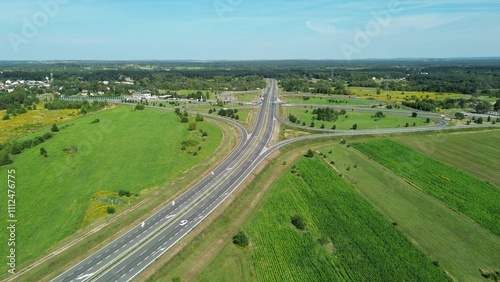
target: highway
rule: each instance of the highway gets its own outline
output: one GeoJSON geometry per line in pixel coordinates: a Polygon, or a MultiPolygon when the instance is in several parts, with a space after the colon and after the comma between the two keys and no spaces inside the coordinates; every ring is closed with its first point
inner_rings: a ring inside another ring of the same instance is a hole
{"type": "Polygon", "coordinates": [[[249,135],[242,126],[236,123],[242,135],[242,141],[224,161],[214,170],[210,172],[199,182],[144,221],[93,254],[53,279],[54,282],[65,281],[130,281],[166,252],[194,228],[223,202],[251,173],[261,162],[273,152],[284,146],[301,140],[335,136],[386,134],[394,133],[443,130],[462,128],[481,127],[486,126],[473,126],[449,127],[443,122],[436,126],[386,129],[374,130],[354,130],[305,136],[283,141],[270,147],[269,143],[273,134],[275,121],[286,122],[279,119],[276,115],[276,81],[270,79],[270,84],[263,98],[254,128],[249,135]]]}
{"type": "Polygon", "coordinates": [[[274,120],[275,104],[269,102],[275,100],[276,81],[271,80],[263,100],[252,134],[248,135],[244,129],[240,128],[243,137],[242,141],[226,160],[213,171],[208,173],[202,180],[147,219],[73,267],[56,277],[51,281],[130,281],[182,238],[214,210],[240,185],[259,163],[256,161],[270,141],[274,128],[274,120]]]}

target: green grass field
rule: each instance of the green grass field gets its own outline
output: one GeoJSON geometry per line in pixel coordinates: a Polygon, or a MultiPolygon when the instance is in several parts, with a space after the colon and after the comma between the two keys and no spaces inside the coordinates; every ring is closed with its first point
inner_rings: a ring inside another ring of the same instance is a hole
{"type": "Polygon", "coordinates": [[[306,97],[310,99],[305,100],[303,97],[305,96],[296,95],[298,96],[281,96],[280,98],[283,102],[291,104],[296,104],[319,105],[342,106],[365,106],[378,105],[376,102],[368,100],[362,99],[353,98],[351,99],[344,97],[341,98],[336,96],[312,97],[306,97]]]}
{"type": "Polygon", "coordinates": [[[500,236],[500,205],[497,203],[500,198],[500,189],[482,180],[449,165],[443,163],[399,143],[389,140],[378,139],[371,141],[357,143],[353,143],[352,146],[392,170],[401,177],[411,182],[427,193],[442,201],[451,208],[460,212],[466,215],[494,233],[500,236]]]}
{"type": "Polygon", "coordinates": [[[500,168],[499,158],[500,154],[500,146],[498,146],[500,139],[500,130],[479,132],[462,132],[451,134],[443,134],[423,136],[400,137],[398,140],[418,150],[439,160],[450,164],[456,167],[473,174],[500,187],[500,177],[497,175],[500,168]]]}
{"type": "MultiPolygon", "coordinates": [[[[62,129],[51,139],[15,157],[13,164],[0,170],[1,178],[6,179],[7,169],[15,169],[17,178],[17,213],[18,227],[16,236],[18,265],[37,257],[80,228],[90,199],[98,191],[108,191],[129,190],[134,194],[146,189],[158,187],[172,180],[213,153],[220,143],[222,132],[218,127],[206,121],[198,124],[198,129],[202,129],[209,134],[205,141],[198,133],[188,133],[187,124],[180,123],[174,113],[149,109],[142,111],[132,111],[130,107],[120,107],[115,109],[83,117],[69,123],[67,128],[62,129]],[[181,151],[181,142],[188,139],[198,140],[200,148],[189,148],[185,151],[181,151]],[[43,146],[49,154],[47,158],[41,157],[39,151],[43,146]],[[62,150],[73,146],[77,150],[72,153],[66,153],[62,150]],[[100,123],[90,124],[96,118],[100,119],[100,123]],[[195,151],[199,156],[192,156],[195,151]]],[[[7,243],[0,247],[0,253],[7,253],[7,243]]],[[[2,205],[1,213],[7,215],[6,205],[2,205]]],[[[5,184],[0,191],[6,197],[7,193],[5,184]]],[[[5,241],[8,234],[4,232],[0,240],[5,241]]],[[[5,270],[7,265],[2,265],[0,269],[5,270]]]]}
{"type": "MultiPolygon", "coordinates": [[[[314,120],[314,124],[316,128],[320,128],[323,123],[326,129],[330,129],[336,124],[336,129],[343,130],[348,130],[352,128],[353,124],[357,124],[357,130],[372,129],[379,129],[403,127],[408,123],[412,127],[414,122],[418,126],[425,126],[432,125],[432,122],[429,124],[425,122],[425,118],[417,117],[415,118],[411,117],[411,112],[408,113],[408,116],[390,114],[390,110],[381,110],[385,115],[385,117],[377,120],[371,117],[376,113],[368,112],[363,112],[354,110],[356,111],[347,111],[346,115],[340,115],[337,121],[333,122],[326,122],[314,120]]],[[[282,118],[288,121],[288,114],[291,114],[297,117],[301,124],[304,122],[306,126],[310,126],[313,118],[315,115],[312,114],[313,108],[284,107],[282,118]]]]}
{"type": "Polygon", "coordinates": [[[435,266],[387,221],[366,202],[353,191],[351,187],[322,160],[318,158],[311,159],[301,158],[292,168],[287,170],[273,186],[269,196],[256,212],[255,216],[242,228],[249,236],[251,244],[247,251],[225,249],[208,268],[213,270],[202,273],[196,281],[233,281],[243,276],[229,277],[217,270],[231,263],[237,267],[228,272],[242,272],[237,268],[248,264],[239,262],[240,259],[250,259],[252,272],[250,280],[265,281],[342,281],[346,280],[359,281],[416,281],[447,281],[446,275],[435,266]],[[302,216],[306,223],[306,231],[297,230],[289,221],[296,214],[302,216]]]}
{"type": "Polygon", "coordinates": [[[255,90],[257,91],[253,91],[233,92],[229,92],[224,95],[228,95],[232,97],[233,97],[233,102],[255,102],[260,101],[260,97],[262,92],[259,90],[255,90]]]}
{"type": "MultiPolygon", "coordinates": [[[[394,173],[355,149],[337,143],[332,146],[330,142],[319,150],[327,157],[327,161],[334,161],[335,166],[362,196],[389,220],[397,224],[397,228],[407,236],[413,243],[424,251],[433,261],[437,261],[446,272],[457,281],[485,281],[481,275],[479,269],[497,269],[500,264],[500,237],[482,227],[466,216],[452,210],[440,201],[416,188],[394,173]]],[[[481,150],[479,146],[471,146],[470,151],[476,151],[481,150]]],[[[414,135],[407,139],[420,137],[414,135]]]]}

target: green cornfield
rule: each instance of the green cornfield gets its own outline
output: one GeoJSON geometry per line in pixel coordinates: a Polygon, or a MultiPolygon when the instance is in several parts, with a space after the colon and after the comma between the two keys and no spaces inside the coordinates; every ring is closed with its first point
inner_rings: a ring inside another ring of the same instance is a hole
{"type": "Polygon", "coordinates": [[[283,174],[274,185],[272,192],[245,228],[250,238],[250,251],[256,281],[448,281],[446,274],[439,268],[433,265],[430,260],[367,202],[362,198],[320,158],[303,158],[296,161],[293,167],[283,174]],[[306,227],[304,231],[299,230],[291,223],[291,219],[295,214],[301,216],[305,222],[306,227]]]}
{"type": "Polygon", "coordinates": [[[480,179],[454,167],[436,160],[431,157],[394,141],[383,139],[370,141],[351,144],[352,146],[391,170],[401,177],[412,183],[425,192],[441,201],[454,210],[458,211],[468,216],[482,226],[500,236],[500,189],[486,181],[480,179]]]}

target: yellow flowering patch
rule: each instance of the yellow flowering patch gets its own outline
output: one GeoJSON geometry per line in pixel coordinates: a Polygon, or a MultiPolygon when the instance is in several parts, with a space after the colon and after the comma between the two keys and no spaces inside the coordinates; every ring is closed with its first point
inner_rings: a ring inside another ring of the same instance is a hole
{"type": "Polygon", "coordinates": [[[380,94],[377,94],[377,88],[352,87],[348,89],[353,93],[351,94],[363,99],[372,99],[381,101],[386,102],[401,103],[402,101],[409,100],[413,101],[417,98],[422,100],[426,98],[436,100],[444,100],[447,98],[467,98],[471,96],[454,93],[442,93],[430,92],[408,91],[390,91],[382,90],[380,94]]]}
{"type": "Polygon", "coordinates": [[[121,210],[125,208],[129,205],[136,203],[140,197],[133,194],[129,197],[120,197],[118,192],[106,191],[97,191],[89,200],[87,209],[84,216],[81,226],[83,227],[93,223],[103,217],[108,216],[108,208],[114,208],[114,213],[118,213],[121,210]]]}
{"type": "Polygon", "coordinates": [[[102,217],[107,215],[107,207],[111,207],[114,203],[114,199],[118,199],[118,193],[109,191],[98,191],[93,195],[89,201],[87,209],[85,213],[84,218],[82,222],[82,227],[90,224],[94,222],[98,219],[102,217]],[[113,199],[113,204],[109,199],[113,199]]]}
{"type": "Polygon", "coordinates": [[[62,123],[77,118],[78,114],[78,110],[49,110],[45,109],[43,104],[38,104],[36,110],[30,110],[26,113],[15,116],[10,115],[10,119],[6,120],[1,119],[6,113],[8,111],[4,110],[0,111],[0,127],[2,129],[0,132],[0,142],[4,142],[7,140],[16,138],[26,134],[31,133],[43,127],[56,123],[62,123]]]}

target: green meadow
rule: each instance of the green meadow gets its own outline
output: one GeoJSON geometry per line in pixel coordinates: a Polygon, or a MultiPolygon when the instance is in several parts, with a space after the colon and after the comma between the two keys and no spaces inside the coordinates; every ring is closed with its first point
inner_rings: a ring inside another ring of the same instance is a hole
{"type": "Polygon", "coordinates": [[[379,105],[374,101],[369,100],[354,98],[350,98],[344,97],[340,98],[336,96],[322,96],[318,97],[302,96],[296,95],[298,96],[281,96],[280,99],[284,102],[290,104],[295,104],[318,105],[343,106],[364,106],[379,105]]]}
{"type": "MultiPolygon", "coordinates": [[[[131,107],[119,107],[81,118],[64,124],[59,124],[60,131],[54,134],[53,138],[16,156],[13,164],[2,168],[0,172],[2,179],[7,179],[7,171],[12,169],[16,170],[16,211],[17,227],[16,242],[19,247],[16,254],[18,266],[41,255],[62,240],[71,235],[81,227],[92,196],[99,192],[117,192],[124,189],[132,193],[131,198],[123,197],[123,201],[141,197],[141,191],[162,186],[211,155],[218,147],[222,138],[222,130],[207,121],[197,123],[197,132],[189,132],[187,124],[179,122],[178,118],[173,112],[148,109],[133,112],[131,107]],[[182,150],[181,141],[194,140],[197,146],[182,150]],[[47,151],[48,157],[41,156],[40,151],[42,147],[47,151]],[[202,137],[199,128],[207,133],[208,137],[202,137]],[[100,122],[92,123],[97,118],[100,122]]],[[[0,191],[6,203],[7,188],[4,184],[0,191]]],[[[49,132],[49,128],[25,138],[30,138],[49,132]]],[[[0,253],[7,253],[7,244],[1,244],[0,253]]],[[[2,205],[1,214],[7,215],[6,205],[2,205]]],[[[1,232],[1,240],[6,242],[7,233],[1,232]]],[[[6,270],[6,265],[2,263],[1,270],[6,270]]]]}
{"type": "Polygon", "coordinates": [[[384,113],[385,117],[381,118],[374,118],[375,112],[364,112],[355,110],[350,112],[348,109],[345,115],[339,115],[337,121],[331,122],[312,120],[316,115],[312,114],[314,108],[306,107],[308,108],[294,107],[283,107],[284,111],[281,117],[285,120],[288,120],[288,115],[291,114],[298,118],[301,126],[304,122],[306,126],[310,126],[313,121],[314,127],[319,128],[323,125],[325,129],[331,129],[335,125],[337,130],[350,130],[354,124],[357,124],[357,130],[393,128],[403,127],[407,124],[412,127],[414,122],[416,126],[425,126],[432,125],[434,122],[426,123],[426,119],[421,117],[411,117],[411,112],[408,112],[408,115],[401,115],[391,114],[389,110],[380,110],[384,113]]]}

